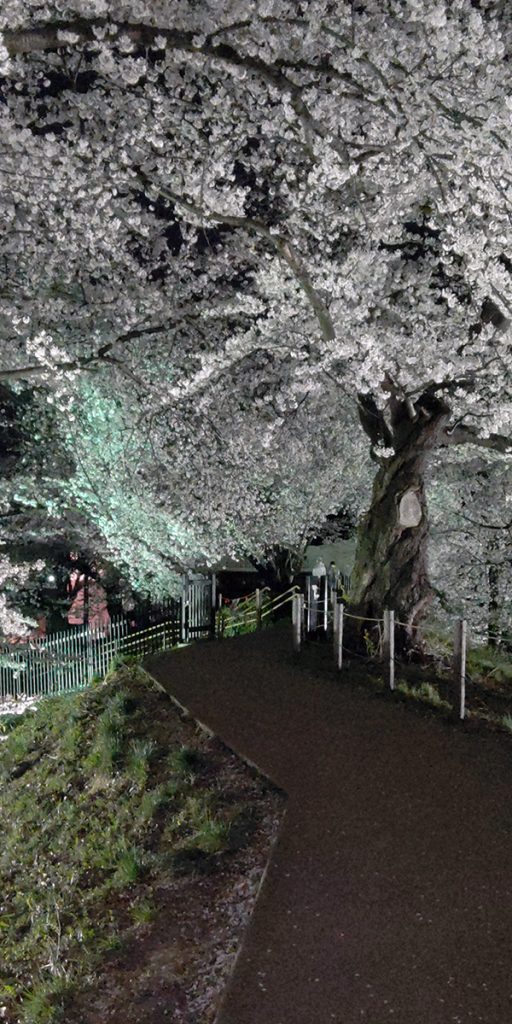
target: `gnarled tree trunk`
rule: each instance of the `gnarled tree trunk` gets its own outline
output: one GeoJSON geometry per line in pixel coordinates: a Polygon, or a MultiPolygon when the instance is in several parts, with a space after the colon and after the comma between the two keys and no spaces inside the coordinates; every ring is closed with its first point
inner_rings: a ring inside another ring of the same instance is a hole
{"type": "MultiPolygon", "coordinates": [[[[349,612],[365,619],[381,619],[385,608],[394,609],[396,620],[404,625],[397,629],[396,638],[398,648],[417,646],[418,637],[417,628],[431,598],[427,561],[428,520],[424,482],[425,469],[429,451],[438,444],[448,416],[446,404],[430,397],[415,407],[396,401],[391,403],[386,416],[365,398],[361,419],[374,444],[384,445],[394,453],[382,459],[374,483],[371,507],[359,526],[355,565],[352,576],[349,612]]],[[[366,622],[356,629],[360,636],[367,629],[372,636],[371,623],[366,622]]]]}
{"type": "Polygon", "coordinates": [[[265,585],[275,594],[285,592],[291,585],[296,575],[301,568],[303,553],[277,544],[265,550],[265,559],[260,561],[249,555],[249,559],[258,572],[265,585]]]}

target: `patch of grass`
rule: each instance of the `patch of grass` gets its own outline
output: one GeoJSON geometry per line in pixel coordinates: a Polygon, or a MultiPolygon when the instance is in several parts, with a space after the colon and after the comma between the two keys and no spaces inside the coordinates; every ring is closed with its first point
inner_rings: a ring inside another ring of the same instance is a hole
{"type": "Polygon", "coordinates": [[[119,652],[111,659],[108,669],[108,674],[117,672],[121,668],[138,666],[141,662],[143,656],[119,652]]]}
{"type": "Polygon", "coordinates": [[[21,714],[5,714],[0,716],[0,735],[6,735],[14,730],[20,723],[23,717],[21,714]]]}
{"type": "Polygon", "coordinates": [[[146,783],[150,767],[150,761],[156,750],[157,745],[152,739],[146,738],[139,738],[131,741],[128,752],[127,759],[127,770],[136,784],[143,788],[146,783]]]}
{"type": "Polygon", "coordinates": [[[68,987],[68,983],[64,979],[56,978],[49,981],[42,981],[36,984],[30,989],[25,991],[21,1005],[21,1021],[25,1024],[53,1024],[61,1019],[63,1005],[62,1000],[63,995],[68,987]]]}
{"type": "Polygon", "coordinates": [[[468,672],[473,676],[484,679],[490,679],[500,683],[512,683],[512,658],[503,650],[486,646],[470,648],[467,655],[467,664],[468,672]]]}
{"type": "Polygon", "coordinates": [[[214,811],[217,795],[209,791],[200,795],[189,795],[178,813],[174,815],[169,827],[170,831],[175,833],[178,843],[181,837],[181,844],[183,849],[198,851],[205,854],[215,854],[229,847],[229,839],[230,825],[229,821],[215,815],[214,811]]]}
{"type": "Polygon", "coordinates": [[[512,733],[512,714],[506,714],[501,717],[501,723],[506,729],[512,733]]]}
{"type": "Polygon", "coordinates": [[[143,850],[139,847],[134,846],[124,851],[119,857],[114,877],[114,883],[119,887],[131,886],[143,876],[145,869],[145,859],[143,850]]]}
{"type": "Polygon", "coordinates": [[[187,746],[183,746],[170,754],[168,758],[168,764],[171,771],[179,776],[188,775],[194,775],[197,770],[201,767],[202,759],[200,752],[187,746]]]}
{"type": "Polygon", "coordinates": [[[423,682],[417,686],[410,686],[404,681],[399,681],[395,689],[409,698],[443,710],[451,710],[451,705],[441,697],[437,689],[431,684],[427,682],[423,682]]]}
{"type": "Polygon", "coordinates": [[[156,913],[156,909],[153,904],[145,900],[135,904],[131,907],[131,914],[134,924],[139,925],[150,924],[153,920],[156,913]]]}
{"type": "Polygon", "coordinates": [[[124,692],[115,692],[108,700],[97,722],[95,739],[87,759],[87,765],[94,771],[108,775],[112,773],[118,766],[121,758],[125,738],[126,696],[124,692]]]}
{"type": "Polygon", "coordinates": [[[44,700],[9,729],[0,743],[0,825],[0,936],[2,967],[0,1006],[6,1006],[8,1024],[60,1024],[69,1019],[66,1000],[71,987],[79,992],[81,983],[92,975],[105,953],[121,947],[129,915],[135,924],[148,924],[156,911],[146,894],[173,870],[174,874],[213,871],[220,855],[243,841],[244,828],[237,818],[240,807],[220,806],[219,792],[211,778],[215,762],[194,747],[193,726],[186,725],[138,667],[124,664],[101,683],[77,693],[44,700]]]}
{"type": "Polygon", "coordinates": [[[150,821],[164,808],[168,807],[176,798],[179,791],[179,786],[174,782],[160,783],[152,789],[143,791],[139,803],[138,812],[140,819],[144,822],[150,821]]]}
{"type": "Polygon", "coordinates": [[[251,806],[237,806],[234,809],[230,819],[229,836],[229,848],[232,850],[242,849],[248,845],[253,837],[257,824],[255,815],[251,806]]]}
{"type": "Polygon", "coordinates": [[[446,658],[451,659],[453,648],[453,636],[441,628],[434,625],[429,625],[424,632],[424,639],[430,653],[438,658],[446,658]]]}
{"type": "Polygon", "coordinates": [[[229,846],[230,828],[229,823],[209,817],[207,816],[191,838],[188,845],[206,854],[216,854],[228,848],[229,846]]]}

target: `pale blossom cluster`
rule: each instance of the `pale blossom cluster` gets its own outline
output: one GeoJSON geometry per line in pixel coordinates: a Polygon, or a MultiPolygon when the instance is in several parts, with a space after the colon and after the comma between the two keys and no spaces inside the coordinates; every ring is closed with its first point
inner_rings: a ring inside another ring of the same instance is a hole
{"type": "Polygon", "coordinates": [[[5,638],[27,636],[36,628],[37,624],[34,620],[22,615],[10,601],[10,592],[17,589],[25,584],[33,573],[41,573],[46,564],[40,559],[32,563],[14,563],[0,550],[0,637],[5,638]]]}
{"type": "Polygon", "coordinates": [[[0,14],[2,38],[0,201],[2,284],[0,295],[1,372],[39,381],[57,401],[66,435],[69,414],[90,420],[67,437],[78,463],[73,497],[94,520],[120,557],[162,585],[171,569],[235,548],[302,536],[306,508],[312,521],[346,500],[362,501],[353,473],[365,444],[375,459],[392,459],[395,407],[408,409],[412,423],[422,422],[435,398],[448,408],[442,442],[466,439],[504,445],[512,424],[512,271],[507,249],[512,215],[509,82],[512,30],[504,6],[460,0],[372,0],[358,6],[345,0],[226,0],[112,0],[4,0],[0,14]],[[93,426],[97,402],[118,403],[121,434],[107,437],[109,456],[99,460],[93,426]],[[381,425],[380,438],[366,421],[364,436],[353,410],[359,401],[381,425]],[[147,543],[132,544],[142,512],[147,543]]]}

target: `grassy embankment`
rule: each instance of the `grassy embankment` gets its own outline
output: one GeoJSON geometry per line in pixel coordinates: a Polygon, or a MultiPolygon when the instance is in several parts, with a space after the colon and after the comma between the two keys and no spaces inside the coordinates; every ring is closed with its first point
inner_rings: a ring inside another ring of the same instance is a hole
{"type": "Polygon", "coordinates": [[[226,783],[226,751],[199,733],[191,722],[184,722],[170,701],[138,666],[121,665],[109,673],[104,682],[77,694],[48,699],[25,715],[0,719],[0,921],[0,1016],[3,1021],[42,1024],[66,1020],[77,993],[92,984],[100,966],[114,954],[118,956],[137,928],[148,926],[159,914],[158,894],[170,881],[190,883],[191,876],[205,876],[249,844],[264,814],[265,781],[254,777],[226,783]]]}

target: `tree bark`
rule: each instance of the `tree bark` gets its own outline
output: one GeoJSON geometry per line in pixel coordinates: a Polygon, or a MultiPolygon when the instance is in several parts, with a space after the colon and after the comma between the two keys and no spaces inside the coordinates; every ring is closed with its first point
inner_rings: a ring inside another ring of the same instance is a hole
{"type": "Polygon", "coordinates": [[[275,545],[267,550],[265,560],[260,561],[249,555],[250,561],[258,571],[263,582],[275,594],[285,592],[292,584],[296,574],[301,571],[302,555],[298,552],[279,545],[275,545]]]}
{"type": "MultiPolygon", "coordinates": [[[[355,565],[352,575],[349,612],[365,620],[382,618],[385,608],[393,609],[399,626],[396,631],[396,647],[398,651],[420,646],[418,627],[432,597],[428,574],[427,543],[429,528],[424,479],[429,451],[438,445],[450,411],[444,403],[429,396],[428,401],[418,401],[415,410],[398,401],[390,405],[391,414],[385,421],[381,413],[372,409],[371,440],[378,443],[378,418],[382,420],[381,443],[393,444],[394,453],[382,459],[374,483],[371,507],[359,525],[355,565]]],[[[361,637],[366,630],[374,640],[378,634],[376,624],[362,621],[351,632],[361,637]]],[[[367,401],[362,417],[363,427],[368,413],[367,401]]]]}

